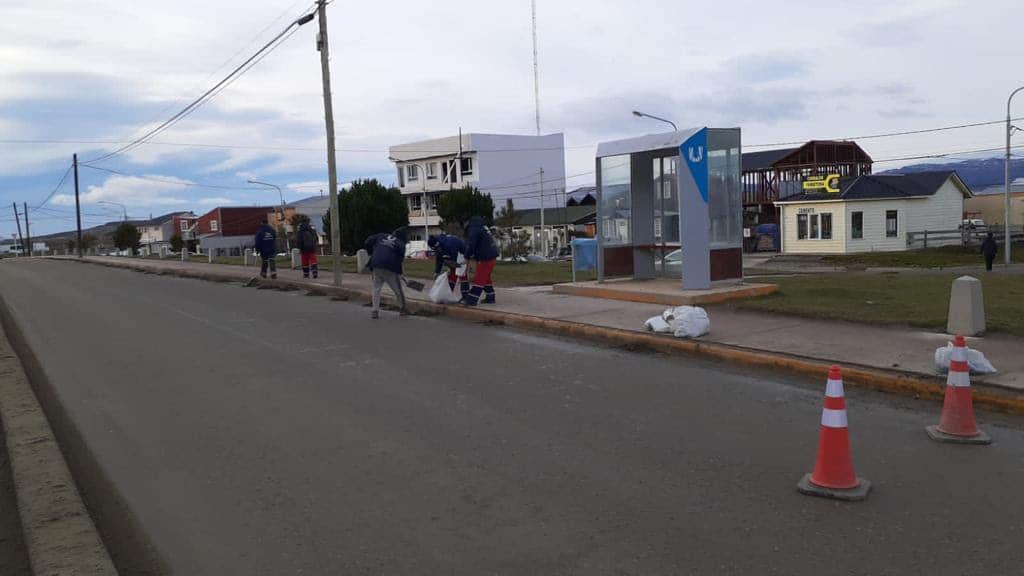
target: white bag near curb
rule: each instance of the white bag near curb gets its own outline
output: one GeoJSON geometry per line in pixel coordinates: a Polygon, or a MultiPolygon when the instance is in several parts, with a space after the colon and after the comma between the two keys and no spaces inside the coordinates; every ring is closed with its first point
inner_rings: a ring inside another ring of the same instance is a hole
{"type": "Polygon", "coordinates": [[[644,325],[647,330],[656,333],[669,333],[673,332],[673,328],[669,324],[661,315],[649,318],[644,325]]]}
{"type": "Polygon", "coordinates": [[[428,294],[430,300],[435,303],[453,303],[458,302],[460,298],[453,289],[449,285],[447,273],[443,273],[437,276],[428,294]]]}
{"type": "MultiPolygon", "coordinates": [[[[982,352],[967,347],[967,357],[970,374],[991,374],[997,372],[996,368],[989,362],[982,352]]],[[[948,373],[951,355],[954,347],[953,343],[947,341],[947,346],[935,349],[934,361],[937,372],[943,374],[948,373]]]]}
{"type": "Polygon", "coordinates": [[[708,333],[710,328],[709,318],[704,308],[692,306],[681,306],[667,309],[660,316],[652,317],[645,322],[645,328],[650,331],[658,333],[673,333],[675,337],[686,338],[696,338],[708,333]]]}

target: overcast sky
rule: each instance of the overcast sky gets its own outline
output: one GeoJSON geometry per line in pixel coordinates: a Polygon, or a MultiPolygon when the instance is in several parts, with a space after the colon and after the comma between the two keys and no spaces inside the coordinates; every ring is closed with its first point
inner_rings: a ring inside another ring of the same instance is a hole
{"type": "MultiPolygon", "coordinates": [[[[591,184],[595,142],[663,130],[660,124],[630,116],[633,108],[665,116],[682,126],[741,126],[744,146],[816,138],[831,138],[995,120],[1004,116],[1008,92],[1024,83],[1024,43],[1020,42],[1024,3],[1019,0],[818,0],[693,2],[676,0],[537,0],[542,131],[566,133],[568,188],[591,184]]],[[[0,0],[0,210],[15,201],[36,206],[53,191],[75,152],[87,160],[115,147],[103,144],[11,144],[12,140],[122,141],[170,117],[312,5],[312,0],[73,0],[0,0]]],[[[389,183],[395,179],[385,151],[389,145],[464,131],[532,134],[534,109],[529,0],[376,1],[336,0],[328,6],[340,181],[375,176],[389,183]]],[[[86,225],[118,218],[121,209],[98,201],[125,203],[130,217],[147,217],[182,208],[202,212],[216,205],[277,202],[276,191],[246,189],[249,177],[285,185],[287,201],[318,193],[326,181],[322,93],[314,20],[207,105],[147,145],[97,165],[147,180],[82,167],[80,175],[86,225]],[[251,148],[188,147],[180,144],[210,144],[251,148]]],[[[876,160],[1002,146],[1002,128],[998,125],[942,133],[860,141],[876,160]]],[[[33,231],[41,233],[73,228],[73,189],[70,177],[34,219],[33,231]]],[[[0,211],[0,235],[8,238],[15,229],[12,216],[0,211]]],[[[908,162],[877,163],[876,171],[908,162]]],[[[1017,115],[1024,116],[1024,97],[1020,98],[1017,115]]]]}

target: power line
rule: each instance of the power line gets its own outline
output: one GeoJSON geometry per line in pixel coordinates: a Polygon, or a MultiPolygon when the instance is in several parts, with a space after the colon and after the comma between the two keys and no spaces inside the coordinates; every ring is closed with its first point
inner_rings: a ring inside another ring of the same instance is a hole
{"type": "Polygon", "coordinates": [[[122,176],[144,180],[164,183],[186,187],[193,187],[224,190],[233,190],[248,191],[261,190],[261,188],[232,186],[207,184],[190,181],[175,180],[164,178],[134,174],[112,169],[91,165],[86,165],[80,164],[80,166],[94,170],[106,172],[122,176]]]}
{"type": "Polygon", "coordinates": [[[65,171],[57,185],[55,187],[41,203],[34,207],[34,211],[38,209],[47,203],[60,189],[63,185],[72,169],[70,164],[65,171]]]}
{"type": "Polygon", "coordinates": [[[144,144],[150,139],[192,113],[214,97],[235,80],[243,75],[264,57],[275,49],[296,31],[301,24],[297,20],[292,22],[282,31],[212,87],[197,98],[184,108],[163,123],[127,144],[109,153],[87,161],[83,164],[90,164],[106,160],[144,144]]]}
{"type": "MultiPolygon", "coordinates": [[[[972,123],[925,129],[875,134],[837,138],[816,138],[819,140],[862,140],[931,133],[959,129],[1000,124],[1007,122],[1003,119],[984,122],[972,123]]],[[[743,148],[752,148],[795,145],[805,144],[809,140],[801,140],[799,141],[782,142],[758,144],[744,144],[743,148]]],[[[1015,118],[1011,121],[1021,120],[1023,118],[1015,118]]]]}

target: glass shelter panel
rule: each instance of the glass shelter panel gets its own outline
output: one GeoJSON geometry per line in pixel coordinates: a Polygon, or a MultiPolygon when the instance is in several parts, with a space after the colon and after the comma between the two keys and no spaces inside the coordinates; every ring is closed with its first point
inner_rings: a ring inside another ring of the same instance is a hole
{"type": "Polygon", "coordinates": [[[740,180],[740,139],[738,131],[728,130],[710,130],[708,134],[708,204],[711,227],[710,234],[710,249],[734,248],[742,246],[742,198],[740,180]]]}
{"type": "Polygon", "coordinates": [[[604,246],[627,245],[631,243],[631,164],[629,154],[600,158],[601,174],[601,202],[599,208],[600,235],[604,246]]]}

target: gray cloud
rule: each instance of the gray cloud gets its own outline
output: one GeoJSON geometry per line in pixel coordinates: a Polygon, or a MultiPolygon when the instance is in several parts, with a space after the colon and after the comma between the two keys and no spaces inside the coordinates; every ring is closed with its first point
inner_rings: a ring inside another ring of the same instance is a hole
{"type": "Polygon", "coordinates": [[[725,62],[722,66],[722,70],[733,77],[739,84],[762,83],[795,78],[807,75],[809,70],[809,63],[801,57],[779,53],[752,53],[733,58],[725,62]]]}

